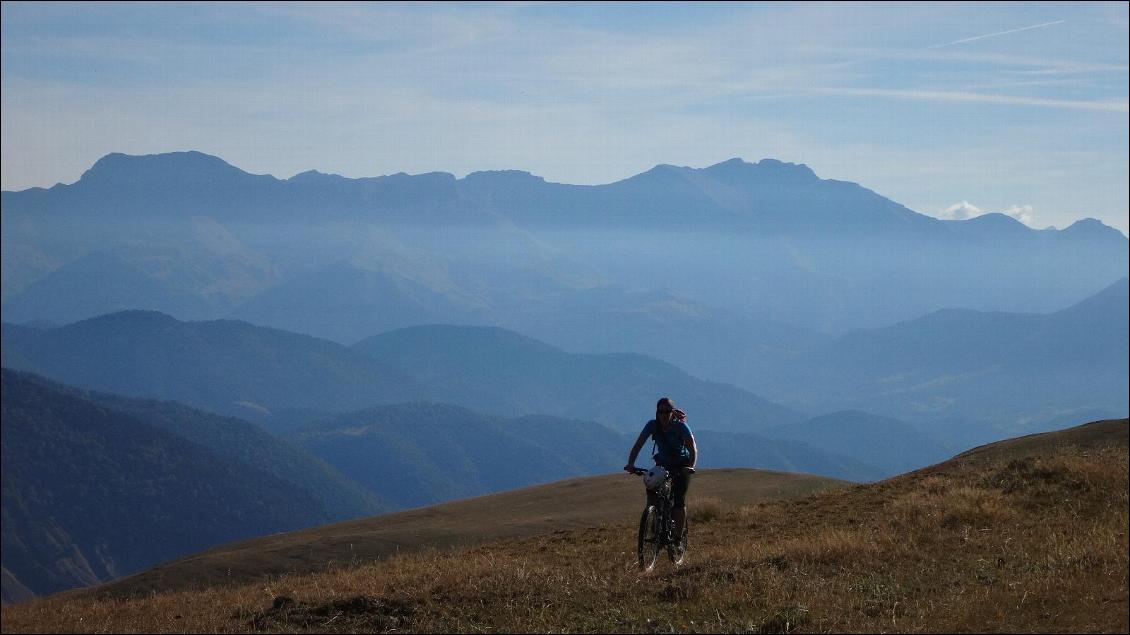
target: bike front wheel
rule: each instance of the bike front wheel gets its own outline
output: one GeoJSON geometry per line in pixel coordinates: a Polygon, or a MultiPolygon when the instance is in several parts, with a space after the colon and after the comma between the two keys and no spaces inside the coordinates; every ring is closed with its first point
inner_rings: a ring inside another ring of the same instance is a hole
{"type": "Polygon", "coordinates": [[[659,510],[655,506],[649,505],[645,509],[641,517],[638,539],[638,558],[640,569],[645,572],[651,571],[656,565],[661,547],[662,528],[659,510]]]}
{"type": "Polygon", "coordinates": [[[676,565],[682,565],[685,559],[688,542],[688,533],[685,528],[679,540],[676,543],[667,545],[668,555],[672,563],[676,565]]]}

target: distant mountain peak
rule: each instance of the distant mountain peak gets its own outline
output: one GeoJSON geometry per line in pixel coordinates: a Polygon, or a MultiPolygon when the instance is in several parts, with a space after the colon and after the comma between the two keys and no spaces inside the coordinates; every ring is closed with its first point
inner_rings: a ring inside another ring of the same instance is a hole
{"type": "Polygon", "coordinates": [[[544,177],[534,175],[527,171],[517,170],[488,170],[486,171],[477,171],[469,173],[462,180],[468,182],[485,182],[509,184],[534,183],[545,183],[544,177]]]}
{"type": "Polygon", "coordinates": [[[346,180],[346,177],[336,174],[321,172],[315,169],[311,169],[294,175],[286,181],[293,183],[309,183],[331,181],[337,181],[346,180]]]}
{"type": "Polygon", "coordinates": [[[747,162],[743,159],[739,157],[733,157],[733,158],[723,161],[708,167],[707,169],[711,169],[722,168],[729,169],[751,165],[754,165],[747,162]]]}
{"type": "Polygon", "coordinates": [[[658,164],[650,171],[667,171],[682,172],[692,169],[685,166],[678,166],[671,164],[658,164]]]}
{"type": "Polygon", "coordinates": [[[972,218],[954,221],[951,221],[964,224],[969,227],[975,226],[994,230],[998,233],[1005,232],[1019,234],[1025,234],[1029,233],[1031,229],[1021,221],[1012,216],[1003,213],[995,212],[990,212],[972,218]]]}
{"type": "Polygon", "coordinates": [[[69,326],[81,324],[130,324],[139,325],[146,324],[150,325],[180,323],[180,321],[173,317],[160,311],[150,310],[131,309],[103,315],[76,322],[69,326]]]}
{"type": "Polygon", "coordinates": [[[97,160],[88,171],[95,172],[123,167],[134,167],[140,164],[151,163],[163,163],[167,165],[178,165],[183,167],[206,166],[238,169],[218,157],[193,150],[142,155],[132,155],[116,152],[108,154],[97,160]]]}
{"type": "Polygon", "coordinates": [[[1067,235],[1085,237],[1094,237],[1117,236],[1124,239],[1127,237],[1118,230],[1105,224],[1099,220],[1094,218],[1083,218],[1073,223],[1062,231],[1062,235],[1067,235]]]}
{"type": "Polygon", "coordinates": [[[778,179],[784,178],[802,180],[819,180],[819,178],[811,168],[804,164],[785,162],[776,159],[766,158],[756,163],[750,163],[740,158],[736,157],[707,167],[703,170],[709,174],[725,177],[744,177],[748,176],[763,177],[778,179]]]}
{"type": "Polygon", "coordinates": [[[156,177],[179,178],[189,175],[195,178],[205,178],[210,179],[250,175],[220,158],[197,151],[184,151],[146,155],[129,155],[121,153],[107,154],[94,163],[80,178],[80,182],[89,183],[95,181],[135,181],[141,179],[148,180],[156,177]]]}
{"type": "Polygon", "coordinates": [[[447,172],[437,171],[414,174],[410,174],[402,171],[390,175],[378,177],[370,177],[377,179],[386,179],[392,182],[403,182],[408,181],[420,184],[453,185],[457,180],[453,174],[447,172]]]}
{"type": "Polygon", "coordinates": [[[463,180],[471,180],[486,179],[498,181],[528,181],[545,182],[544,177],[531,174],[523,169],[480,169],[480,171],[471,173],[463,177],[463,180]]]}
{"type": "Polygon", "coordinates": [[[682,182],[684,173],[692,171],[692,168],[676,166],[668,164],[659,164],[643,172],[608,185],[615,186],[630,183],[635,184],[668,183],[673,180],[682,182]]]}
{"type": "Polygon", "coordinates": [[[961,221],[964,222],[989,223],[996,223],[1009,226],[1018,225],[1023,225],[1023,223],[1014,217],[1000,212],[990,212],[961,221]]]}

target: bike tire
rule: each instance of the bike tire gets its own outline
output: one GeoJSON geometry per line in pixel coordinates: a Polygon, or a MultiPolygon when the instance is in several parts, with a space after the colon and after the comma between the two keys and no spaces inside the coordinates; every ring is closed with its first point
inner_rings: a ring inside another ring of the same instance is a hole
{"type": "Polygon", "coordinates": [[[684,527],[684,531],[677,544],[671,544],[667,545],[667,550],[670,561],[677,566],[683,564],[685,560],[688,543],[688,531],[684,527]]]}
{"type": "Polygon", "coordinates": [[[661,546],[660,512],[654,505],[649,505],[644,510],[641,516],[638,538],[638,547],[637,551],[640,570],[646,572],[652,571],[657,563],[661,546]]]}

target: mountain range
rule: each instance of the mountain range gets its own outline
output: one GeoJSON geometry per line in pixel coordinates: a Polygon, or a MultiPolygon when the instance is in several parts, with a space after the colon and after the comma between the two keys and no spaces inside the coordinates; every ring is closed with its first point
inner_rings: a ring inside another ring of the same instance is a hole
{"type": "MultiPolygon", "coordinates": [[[[598,422],[625,434],[634,434],[648,417],[647,408],[660,395],[671,396],[690,413],[695,428],[765,436],[817,413],[859,410],[907,422],[932,438],[929,454],[1010,436],[1046,430],[1078,417],[1115,416],[1126,410],[1127,356],[1127,282],[1125,278],[1085,301],[1049,314],[1022,314],[945,310],[885,328],[852,331],[781,360],[771,372],[748,377],[791,408],[728,384],[700,380],[667,362],[636,354],[575,354],[502,328],[430,325],[389,331],[346,347],[333,342],[233,321],[184,322],[153,312],[123,312],[56,328],[3,325],[3,364],[83,387],[131,396],[173,400],[219,413],[251,419],[281,434],[310,420],[384,404],[425,401],[460,405],[478,413],[506,417],[545,415],[598,422]]],[[[840,451],[887,471],[895,465],[867,459],[850,443],[840,451]]]]}
{"type": "Polygon", "coordinates": [[[1127,275],[1127,240],[1120,232],[1089,219],[1062,230],[1033,230],[1000,213],[962,221],[941,221],[915,212],[857,184],[821,178],[806,166],[767,159],[754,163],[735,159],[701,169],[664,165],[616,183],[588,186],[552,183],[520,171],[479,172],[460,178],[441,173],[352,179],[310,171],[287,179],[247,173],[214,156],[186,152],[146,156],[108,155],[97,162],[74,184],[2,193],[3,320],[19,323],[45,319],[60,324],[125,309],[152,309],[190,320],[236,318],[350,344],[379,332],[431,323],[499,326],[578,352],[654,354],[703,378],[760,389],[737,378],[772,371],[781,360],[855,328],[879,328],[945,308],[1046,314],[1079,301],[1127,275]]]}
{"type": "Polygon", "coordinates": [[[450,327],[419,327],[386,333],[347,347],[325,340],[234,321],[183,322],[157,312],[127,311],[48,329],[5,324],[1,330],[3,365],[36,373],[79,387],[131,396],[171,400],[220,413],[254,419],[271,429],[273,413],[291,410],[338,413],[376,405],[425,400],[462,405],[483,413],[510,416],[545,414],[600,422],[620,430],[637,431],[647,419],[652,403],[665,392],[673,393],[713,429],[750,430],[762,426],[799,420],[802,415],[735,387],[702,381],[665,362],[640,355],[600,355],[570,354],[538,341],[498,328],[450,327]]]}

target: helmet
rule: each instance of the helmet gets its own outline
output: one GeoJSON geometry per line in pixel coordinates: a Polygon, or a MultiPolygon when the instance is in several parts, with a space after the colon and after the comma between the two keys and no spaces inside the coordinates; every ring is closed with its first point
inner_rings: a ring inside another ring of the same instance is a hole
{"type": "Polygon", "coordinates": [[[645,484],[648,490],[657,490],[666,480],[668,476],[667,470],[661,466],[657,465],[649,469],[645,477],[645,484]]]}

